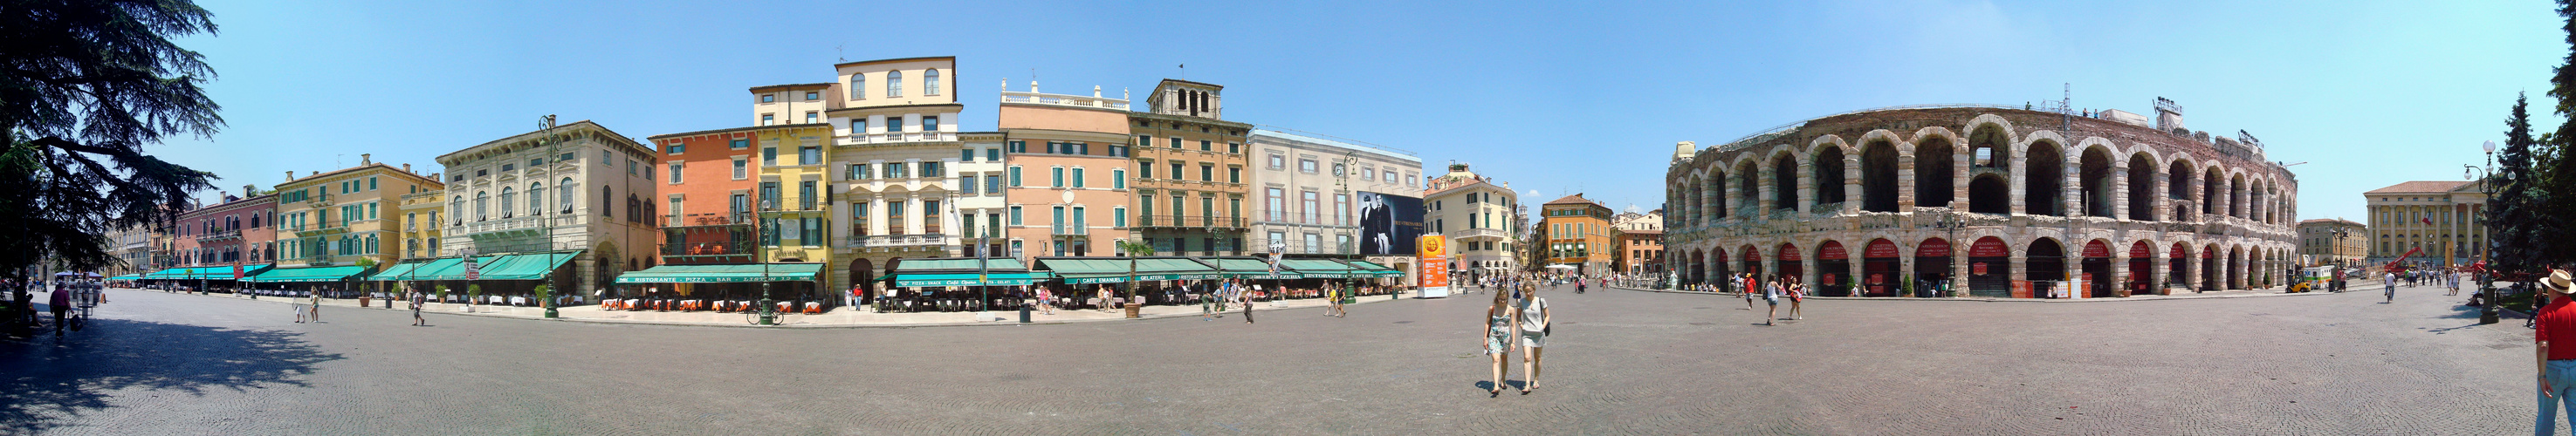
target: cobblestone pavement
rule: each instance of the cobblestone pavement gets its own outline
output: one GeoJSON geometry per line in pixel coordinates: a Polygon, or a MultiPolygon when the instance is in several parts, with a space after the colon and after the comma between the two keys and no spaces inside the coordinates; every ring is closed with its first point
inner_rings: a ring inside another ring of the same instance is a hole
{"type": "Polygon", "coordinates": [[[1353,306],[1349,318],[1322,318],[1320,308],[1263,312],[1249,325],[1237,313],[1211,323],[1194,317],[1046,325],[852,329],[765,329],[583,323],[431,314],[432,327],[408,327],[408,313],[326,308],[324,324],[295,324],[283,303],[116,290],[91,330],[0,345],[0,433],[125,434],[1573,434],[2499,434],[2527,432],[2533,407],[2528,332],[2514,322],[2487,326],[2432,288],[2414,288],[2385,305],[2376,291],[2282,298],[2183,299],[2114,304],[2024,304],[1945,301],[1810,300],[1807,319],[1768,327],[1736,297],[1628,291],[1547,292],[1559,323],[1536,394],[1486,397],[1486,360],[1476,352],[1485,294],[1353,306]]]}

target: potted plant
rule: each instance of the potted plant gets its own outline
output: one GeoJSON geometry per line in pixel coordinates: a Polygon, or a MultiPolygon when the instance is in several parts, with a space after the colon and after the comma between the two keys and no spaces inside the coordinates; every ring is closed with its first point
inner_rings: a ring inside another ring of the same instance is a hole
{"type": "Polygon", "coordinates": [[[554,318],[558,317],[558,312],[551,298],[550,284],[537,284],[533,291],[543,308],[543,318],[554,318]]]}
{"type": "Polygon", "coordinates": [[[1125,288],[1125,295],[1127,303],[1125,309],[1125,318],[1141,318],[1141,300],[1138,300],[1136,292],[1136,263],[1134,259],[1138,257],[1152,255],[1154,251],[1150,246],[1140,243],[1129,241],[1118,241],[1116,248],[1123,254],[1130,258],[1130,271],[1125,288]]]}
{"type": "Polygon", "coordinates": [[[481,295],[481,289],[479,284],[470,284],[466,293],[467,302],[464,307],[464,311],[470,313],[475,311],[475,303],[478,302],[481,295]]]}

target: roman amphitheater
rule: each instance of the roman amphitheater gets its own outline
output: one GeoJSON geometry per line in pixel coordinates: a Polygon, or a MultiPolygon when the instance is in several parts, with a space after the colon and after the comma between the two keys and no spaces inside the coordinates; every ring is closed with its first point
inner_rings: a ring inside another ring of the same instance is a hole
{"type": "Polygon", "coordinates": [[[1667,173],[1667,265],[1682,284],[1712,283],[1738,273],[1796,276],[1825,296],[1926,296],[1934,289],[1966,289],[1955,296],[2100,298],[2206,290],[2257,289],[2284,284],[2295,257],[2296,179],[2284,166],[2266,160],[2260,141],[2240,132],[2240,140],[2184,129],[2179,106],[2158,98],[2156,119],[2121,111],[2049,111],[1993,106],[1924,106],[1867,110],[1808,120],[1707,149],[1680,142],[1667,173]]]}

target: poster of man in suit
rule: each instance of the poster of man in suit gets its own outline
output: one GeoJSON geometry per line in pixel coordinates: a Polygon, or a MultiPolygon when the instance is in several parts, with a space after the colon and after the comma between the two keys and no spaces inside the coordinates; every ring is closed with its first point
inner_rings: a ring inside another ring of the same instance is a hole
{"type": "Polygon", "coordinates": [[[1360,253],[1367,255],[1414,255],[1419,236],[1423,234],[1423,200],[1419,198],[1364,191],[1359,191],[1357,197],[1361,230],[1360,239],[1360,253]]]}

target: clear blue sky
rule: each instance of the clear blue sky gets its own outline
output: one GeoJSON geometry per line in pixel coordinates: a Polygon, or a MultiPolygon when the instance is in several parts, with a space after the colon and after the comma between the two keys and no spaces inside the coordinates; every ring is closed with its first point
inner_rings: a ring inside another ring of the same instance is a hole
{"type": "Polygon", "coordinates": [[[151,148],[158,155],[223,176],[217,186],[275,185],[289,172],[343,168],[369,152],[379,161],[435,168],[433,156],[532,129],[539,114],[594,120],[632,138],[746,125],[749,86],[830,81],[835,61],[957,55],[965,129],[990,131],[1001,79],[1021,89],[1034,73],[1051,93],[1146,91],[1166,76],[1226,85],[1229,119],[1328,134],[1416,152],[1430,168],[1461,159],[1543,201],[1578,191],[1618,208],[1659,202],[1663,170],[1676,141],[1721,142],[1781,124],[1843,111],[1894,105],[1949,103],[2013,104],[2059,98],[2062,83],[2073,83],[2075,106],[2149,113],[2155,96],[2184,104],[2190,127],[2215,133],[2248,130],[2267,142],[2271,160],[2300,163],[2302,218],[2364,217],[2360,192],[2408,180],[2460,180],[2461,164],[2479,162],[2481,141],[2498,140],[2514,93],[2530,90],[2544,132],[2557,125],[2545,81],[2568,51],[2550,2],[2533,0],[2445,2],[1982,2],[1978,1],[1580,3],[1257,2],[1246,6],[1197,2],[756,2],[564,4],[520,1],[375,2],[211,0],[220,36],[186,38],[222,76],[209,86],[230,126],[209,141],[185,140],[151,148]]]}

